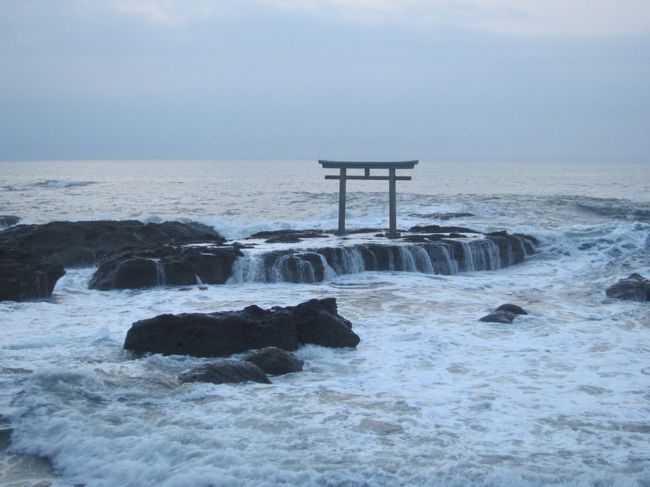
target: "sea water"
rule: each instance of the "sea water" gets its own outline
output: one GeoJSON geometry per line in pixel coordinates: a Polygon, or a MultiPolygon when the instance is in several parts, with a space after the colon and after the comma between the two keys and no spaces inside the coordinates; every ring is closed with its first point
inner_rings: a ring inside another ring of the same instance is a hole
{"type": "MultiPolygon", "coordinates": [[[[398,183],[398,227],[436,223],[531,234],[541,240],[537,253],[523,263],[506,269],[442,276],[409,272],[368,272],[330,277],[320,284],[233,282],[223,285],[101,292],[87,289],[93,268],[71,269],[58,282],[51,300],[0,303],[0,411],[13,430],[4,469],[19,455],[47,458],[53,469],[49,481],[58,486],[365,485],[530,485],[641,486],[650,484],[650,314],[649,304],[606,299],[605,288],[634,271],[650,277],[650,165],[523,164],[461,164],[421,162],[410,174],[414,181],[398,183]],[[206,360],[181,356],[132,358],[121,346],[132,322],[163,313],[231,311],[254,303],[260,306],[291,305],[313,298],[333,297],[362,340],[357,349],[330,349],[307,345],[296,352],[306,362],[304,372],[273,378],[273,384],[210,385],[177,383],[177,374],[206,360]],[[518,303],[530,313],[509,325],[484,323],[477,320],[504,302],[518,303]]],[[[83,162],[0,162],[0,214],[16,214],[27,223],[87,219],[191,220],[209,224],[229,239],[239,239],[255,231],[291,228],[336,229],[338,186],[315,161],[181,161],[83,162]]],[[[348,227],[387,227],[388,207],[386,182],[348,182],[348,227]]],[[[24,467],[4,476],[17,485],[32,474],[24,467]]]]}

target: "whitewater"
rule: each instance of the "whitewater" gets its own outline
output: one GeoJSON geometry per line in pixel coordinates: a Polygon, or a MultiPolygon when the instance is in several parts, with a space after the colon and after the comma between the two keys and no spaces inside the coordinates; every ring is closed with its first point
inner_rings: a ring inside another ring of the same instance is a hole
{"type": "MultiPolygon", "coordinates": [[[[251,485],[382,486],[407,485],[444,486],[644,486],[650,483],[650,305],[606,298],[605,288],[634,271],[650,278],[650,165],[621,164],[439,163],[420,161],[410,182],[398,182],[398,228],[422,224],[462,225],[484,232],[504,230],[533,236],[540,241],[537,252],[515,267],[442,276],[412,271],[329,274],[323,283],[301,284],[247,280],[245,268],[225,285],[163,286],[145,290],[99,291],[87,289],[94,268],[67,269],[48,301],[0,302],[0,416],[11,437],[0,437],[0,484],[15,486],[48,482],[53,486],[247,486],[251,485]],[[355,350],[302,346],[296,353],[305,361],[305,371],[273,378],[273,384],[178,384],[177,375],[207,360],[182,356],[134,358],[123,350],[124,336],[133,322],[163,313],[232,311],[253,304],[263,307],[295,305],[310,298],[336,297],[340,314],[351,321],[362,342],[355,350]],[[477,321],[497,306],[509,302],[523,306],[529,314],[508,325],[477,321]]],[[[337,228],[338,188],[315,161],[106,161],[0,162],[0,214],[20,216],[25,224],[61,220],[122,219],[199,221],[234,241],[261,230],[337,228]]],[[[387,183],[348,181],[348,229],[388,227],[387,183]]]]}

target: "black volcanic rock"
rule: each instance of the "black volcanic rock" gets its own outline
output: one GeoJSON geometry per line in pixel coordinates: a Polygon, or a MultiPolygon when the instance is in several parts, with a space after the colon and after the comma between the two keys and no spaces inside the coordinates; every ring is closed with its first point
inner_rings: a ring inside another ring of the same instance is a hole
{"type": "Polygon", "coordinates": [[[224,242],[224,238],[210,227],[195,222],[185,223],[181,222],[143,223],[136,220],[119,221],[53,222],[41,225],[16,225],[0,232],[0,248],[28,250],[48,263],[57,263],[66,267],[73,266],[93,265],[105,255],[128,248],[139,248],[144,249],[162,245],[181,245],[195,243],[213,243],[220,244],[224,242]]]}
{"type": "Polygon", "coordinates": [[[266,373],[272,375],[282,375],[303,370],[304,361],[291,352],[275,347],[266,347],[246,356],[243,360],[255,364],[266,373]]]}
{"type": "Polygon", "coordinates": [[[224,359],[217,361],[202,365],[179,375],[178,379],[181,383],[194,382],[206,382],[216,384],[252,382],[265,383],[271,383],[265,372],[252,362],[224,359]]]}
{"type": "Polygon", "coordinates": [[[296,350],[301,344],[310,343],[332,347],[355,347],[359,342],[359,338],[351,329],[351,324],[337,313],[335,299],[314,299],[295,306],[266,309],[253,305],[238,311],[217,312],[208,314],[190,313],[176,315],[166,314],[135,322],[127,333],[124,348],[138,354],[151,353],[190,355],[200,357],[223,357],[253,349],[258,349],[272,346],[288,350],[296,350]]]}
{"type": "Polygon", "coordinates": [[[0,249],[0,300],[23,301],[28,299],[45,298],[50,298],[57,280],[66,273],[61,265],[45,263],[29,252],[18,250],[6,250],[0,249]]]}
{"type": "Polygon", "coordinates": [[[150,249],[138,249],[121,251],[108,255],[102,259],[89,284],[89,288],[102,290],[119,289],[132,289],[162,285],[223,284],[232,274],[233,265],[237,257],[243,256],[238,247],[212,246],[183,247],[161,246],[150,249]]]}
{"type": "Polygon", "coordinates": [[[633,273],[626,278],[619,281],[610,287],[606,289],[606,295],[611,298],[626,300],[641,301],[641,302],[650,301],[650,281],[637,273],[633,273]]]}
{"type": "Polygon", "coordinates": [[[495,312],[509,312],[518,315],[527,315],[528,313],[521,307],[517,305],[510,303],[505,303],[507,304],[503,304],[496,308],[495,312]]]}

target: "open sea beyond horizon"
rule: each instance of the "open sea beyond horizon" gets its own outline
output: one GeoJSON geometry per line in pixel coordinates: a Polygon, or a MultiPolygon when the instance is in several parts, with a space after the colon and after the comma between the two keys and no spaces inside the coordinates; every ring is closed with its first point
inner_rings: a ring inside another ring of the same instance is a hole
{"type": "MultiPolygon", "coordinates": [[[[422,161],[397,184],[398,229],[427,224],[456,225],[487,232],[503,230],[535,236],[540,246],[523,263],[497,270],[440,275],[412,272],[363,272],[333,276],[317,284],[234,282],[218,285],[107,291],[87,289],[95,268],[69,268],[57,284],[51,299],[0,303],[0,414],[12,436],[0,441],[0,484],[19,487],[45,482],[54,487],[189,486],[623,486],[650,486],[650,303],[607,299],[604,289],[635,271],[650,278],[650,164],[441,163],[422,161]],[[163,313],[208,312],[289,305],[324,297],[336,297],[340,314],[351,321],[362,341],[356,349],[331,349],[307,344],[295,353],[306,362],[304,371],[273,378],[273,384],[178,384],[177,375],[208,360],[184,356],[149,355],[137,359],[122,349],[130,324],[163,313]],[[480,322],[479,318],[503,303],[517,303],[529,312],[510,325],[480,322]]],[[[323,179],[327,173],[314,161],[100,161],[0,162],[0,215],[18,215],[21,224],[91,220],[196,221],[210,226],[232,241],[262,230],[337,228],[338,182],[323,179]]],[[[388,228],[387,181],[348,181],[347,228],[388,228]]]]}

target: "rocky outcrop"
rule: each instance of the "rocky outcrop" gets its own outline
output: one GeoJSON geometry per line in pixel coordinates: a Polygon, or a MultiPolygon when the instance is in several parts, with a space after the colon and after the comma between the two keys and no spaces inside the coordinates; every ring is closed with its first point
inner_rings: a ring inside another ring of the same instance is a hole
{"type": "Polygon", "coordinates": [[[137,354],[150,353],[189,355],[200,357],[223,357],[253,349],[258,349],[272,346],[291,351],[306,343],[332,347],[355,347],[361,339],[352,331],[351,323],[338,314],[335,299],[330,298],[321,300],[313,299],[295,306],[266,309],[253,305],[238,311],[230,311],[205,314],[198,313],[166,314],[135,322],[127,333],[124,348],[137,354]]]}
{"type": "Polygon", "coordinates": [[[495,309],[495,311],[481,318],[480,321],[507,324],[512,324],[517,316],[518,315],[527,315],[528,313],[520,306],[511,303],[507,303],[501,305],[495,309]]]}
{"type": "Polygon", "coordinates": [[[65,267],[94,265],[100,259],[108,254],[129,248],[147,249],[163,245],[181,245],[195,243],[209,243],[222,244],[224,238],[210,227],[197,223],[170,222],[158,223],[146,223],[130,221],[121,221],[53,222],[41,225],[17,225],[0,232],[0,248],[27,250],[48,263],[60,264],[65,267]]]}
{"type": "Polygon", "coordinates": [[[304,361],[291,352],[275,347],[267,347],[246,356],[243,360],[254,364],[267,374],[272,375],[282,375],[303,370],[304,361]]]}
{"type": "Polygon", "coordinates": [[[626,300],[641,301],[641,302],[650,301],[650,281],[637,273],[633,273],[626,278],[619,281],[610,287],[606,289],[606,295],[611,298],[626,300]]]}
{"type": "Polygon", "coordinates": [[[0,249],[0,300],[22,301],[30,299],[46,298],[50,297],[58,279],[65,274],[63,267],[59,265],[42,262],[39,258],[28,252],[17,250],[6,250],[0,249]]]}
{"type": "Polygon", "coordinates": [[[246,361],[223,359],[217,361],[202,365],[179,375],[178,379],[181,383],[194,382],[206,382],[215,384],[234,383],[252,382],[263,383],[271,383],[264,371],[254,364],[246,361]]]}
{"type": "Polygon", "coordinates": [[[243,256],[238,247],[226,246],[198,246],[180,247],[165,246],[142,250],[130,250],[113,253],[100,260],[98,268],[88,284],[91,289],[107,290],[114,289],[132,289],[165,285],[224,284],[232,274],[233,265],[237,257],[243,256]]]}

